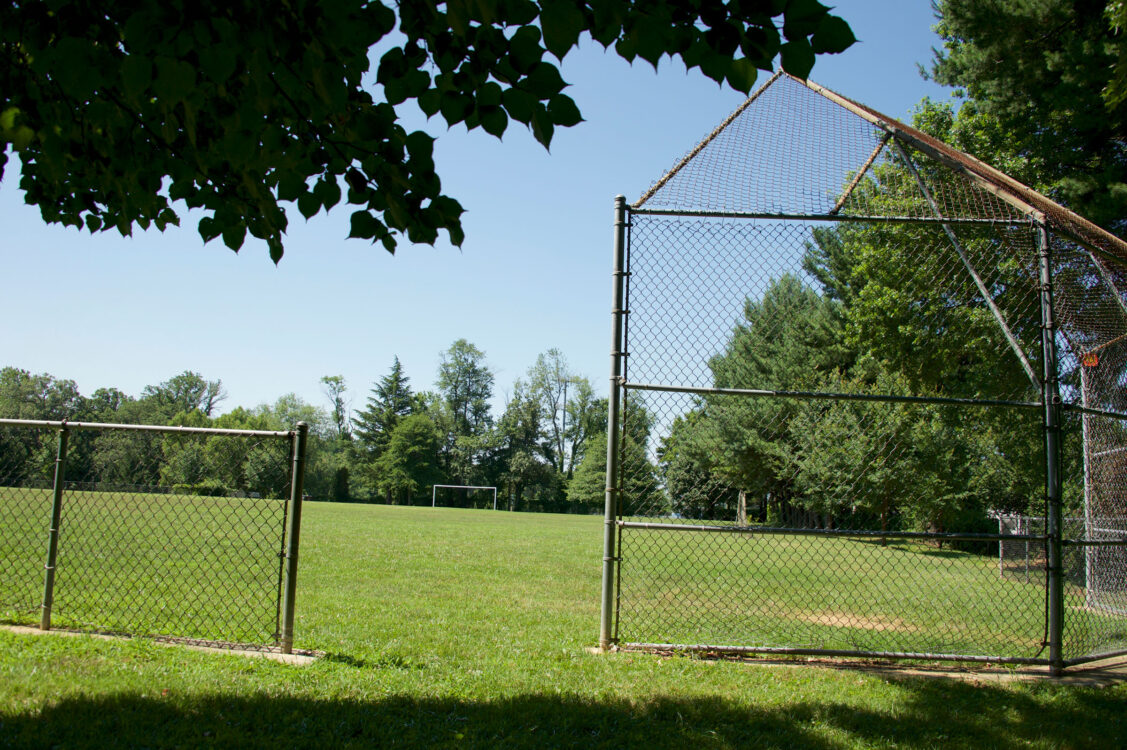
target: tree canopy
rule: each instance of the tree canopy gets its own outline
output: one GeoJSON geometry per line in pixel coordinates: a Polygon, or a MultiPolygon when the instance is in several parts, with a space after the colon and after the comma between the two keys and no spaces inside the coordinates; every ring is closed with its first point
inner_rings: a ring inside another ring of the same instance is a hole
{"type": "Polygon", "coordinates": [[[456,246],[462,243],[461,204],[443,193],[432,155],[432,136],[402,127],[396,107],[414,100],[425,114],[500,137],[515,120],[547,148],[557,127],[573,126],[583,120],[556,65],[586,36],[631,61],[673,57],[744,93],[779,57],[785,70],[805,78],[819,53],[841,52],[855,41],[849,26],[816,0],[749,0],[733,3],[530,0],[460,0],[400,3],[296,0],[281,3],[130,0],[109,5],[68,0],[18,0],[0,7],[0,177],[11,149],[23,163],[20,188],[45,221],[99,231],[179,225],[176,202],[205,211],[197,229],[205,242],[218,238],[237,251],[249,235],[265,241],[275,263],[282,257],[289,202],[307,219],[344,201],[352,206],[350,237],[368,239],[393,252],[400,238],[433,245],[442,229],[456,246]]]}
{"type": "Polygon", "coordinates": [[[1097,0],[940,0],[934,4],[940,20],[935,29],[945,42],[930,72],[937,82],[959,88],[965,99],[954,127],[938,136],[948,138],[951,144],[972,153],[1122,237],[1127,229],[1124,207],[1127,202],[1127,63],[1127,38],[1121,28],[1125,13],[1122,2],[1097,0]]]}

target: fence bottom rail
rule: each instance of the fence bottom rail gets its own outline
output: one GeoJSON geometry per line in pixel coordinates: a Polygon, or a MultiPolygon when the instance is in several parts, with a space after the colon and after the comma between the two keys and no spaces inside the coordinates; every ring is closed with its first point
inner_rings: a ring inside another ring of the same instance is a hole
{"type": "MultiPolygon", "coordinates": [[[[821,656],[819,657],[870,659],[940,661],[1029,665],[1050,665],[1050,659],[1035,657],[1016,657],[918,652],[847,650],[807,648],[699,644],[625,642],[615,644],[615,648],[626,651],[712,653],[728,655],[821,656]]],[[[1076,664],[1096,659],[1070,660],[1066,665],[1076,664]]]]}

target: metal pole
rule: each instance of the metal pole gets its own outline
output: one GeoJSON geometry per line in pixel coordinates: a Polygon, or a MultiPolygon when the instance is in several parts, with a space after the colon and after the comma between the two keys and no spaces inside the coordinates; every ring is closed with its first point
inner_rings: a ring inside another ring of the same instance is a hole
{"type": "Polygon", "coordinates": [[[1048,629],[1050,674],[1059,675],[1063,669],[1063,613],[1062,526],[1062,503],[1060,397],[1058,375],[1050,242],[1046,225],[1041,222],[1038,234],[1042,329],[1042,397],[1044,420],[1044,439],[1046,462],[1046,527],[1048,560],[1048,629]]]}
{"type": "Polygon", "coordinates": [[[288,518],[286,557],[286,575],[283,599],[283,620],[281,644],[283,653],[290,654],[293,648],[293,632],[298,561],[298,556],[304,483],[305,461],[309,424],[299,421],[295,435],[292,460],[290,511],[288,518]]]}
{"type": "Polygon", "coordinates": [[[59,428],[53,483],[53,491],[49,543],[47,557],[40,627],[41,630],[49,630],[51,626],[51,619],[53,603],[53,593],[57,561],[58,541],[61,518],[69,430],[65,423],[59,428]]]}
{"type": "Polygon", "coordinates": [[[618,455],[617,446],[620,428],[619,417],[621,388],[624,302],[626,205],[624,196],[618,194],[614,201],[613,270],[612,301],[612,335],[610,381],[608,405],[607,451],[601,610],[599,648],[605,650],[611,646],[615,583],[615,526],[618,510],[618,455]]]}
{"type": "MultiPolygon", "coordinates": [[[[1082,417],[1083,478],[1084,518],[1084,539],[1089,540],[1093,539],[1093,525],[1091,509],[1092,503],[1092,494],[1091,461],[1092,457],[1091,444],[1090,417],[1086,412],[1082,417]]],[[[1095,570],[1093,557],[1096,549],[1088,545],[1085,549],[1085,604],[1090,607],[1096,604],[1093,576],[1095,570]]],[[[1082,406],[1088,407],[1087,367],[1081,361],[1080,374],[1082,406]]]]}
{"type": "MultiPolygon", "coordinates": [[[[1034,388],[1040,388],[1035,372],[1019,342],[1011,330],[1002,312],[994,301],[990,292],[972,264],[961,243],[949,224],[945,222],[941,226],[974,283],[981,297],[995,318],[1012,350],[1019,360],[1034,388]]],[[[926,183],[923,179],[910,156],[898,140],[894,138],[893,143],[918,185],[937,218],[944,219],[943,214],[926,183]]]]}

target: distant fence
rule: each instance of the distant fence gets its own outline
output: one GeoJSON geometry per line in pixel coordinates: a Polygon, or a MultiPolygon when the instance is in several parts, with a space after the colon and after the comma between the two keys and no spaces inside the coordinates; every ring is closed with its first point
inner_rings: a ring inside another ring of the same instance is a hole
{"type": "Polygon", "coordinates": [[[179,639],[221,645],[252,645],[292,651],[294,609],[307,425],[292,431],[260,431],[0,419],[0,619],[13,623],[179,639]]]}
{"type": "MultiPolygon", "coordinates": [[[[1062,576],[1065,582],[1083,594],[1083,607],[1090,612],[1127,615],[1127,546],[1122,545],[1127,533],[1127,517],[1064,517],[1061,528],[1067,540],[1090,540],[1086,543],[1069,544],[1062,555],[1062,576]]],[[[1047,564],[1046,543],[1038,539],[1046,536],[1047,523],[1045,517],[1014,514],[999,514],[997,518],[1001,537],[998,559],[999,576],[1029,583],[1045,580],[1047,564]]]]}

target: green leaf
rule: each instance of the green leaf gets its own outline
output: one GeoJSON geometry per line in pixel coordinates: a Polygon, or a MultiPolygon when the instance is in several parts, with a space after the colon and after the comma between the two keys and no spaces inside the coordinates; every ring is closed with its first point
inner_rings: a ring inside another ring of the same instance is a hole
{"type": "Polygon", "coordinates": [[[848,23],[839,17],[827,14],[822,20],[810,41],[814,53],[841,53],[857,41],[848,23]]]}
{"type": "Polygon", "coordinates": [[[666,53],[669,47],[670,35],[670,27],[666,24],[661,23],[657,18],[649,15],[643,15],[637,22],[636,26],[631,33],[637,55],[651,64],[656,70],[662,55],[666,53]]]}
{"type": "Polygon", "coordinates": [[[778,53],[782,41],[778,30],[771,26],[759,29],[749,29],[741,42],[740,48],[744,56],[756,67],[761,70],[772,71],[774,66],[773,62],[778,53]]]}
{"type": "Polygon", "coordinates": [[[478,107],[492,107],[501,105],[503,90],[496,82],[488,81],[478,88],[476,99],[478,107]]]}
{"type": "Polygon", "coordinates": [[[564,94],[558,94],[549,100],[548,106],[548,110],[555,125],[566,127],[571,127],[583,121],[580,111],[573,100],[568,96],[564,94]]]}
{"type": "Polygon", "coordinates": [[[152,81],[153,66],[150,60],[140,55],[127,55],[122,63],[121,72],[123,90],[128,97],[133,98],[141,97],[152,81]]]}
{"type": "Polygon", "coordinates": [[[216,45],[208,49],[206,54],[200,54],[200,66],[204,73],[214,82],[218,84],[226,83],[235,72],[237,61],[235,51],[226,45],[216,45]]]}
{"type": "Polygon", "coordinates": [[[539,106],[534,109],[532,117],[531,125],[534,137],[546,148],[550,148],[550,144],[554,133],[554,125],[546,107],[539,106]]]}
{"type": "Polygon", "coordinates": [[[514,69],[523,75],[528,73],[537,63],[541,62],[545,50],[540,43],[541,37],[540,32],[536,27],[526,26],[517,30],[509,41],[509,53],[508,58],[514,69]]]}
{"type": "Polygon", "coordinates": [[[308,220],[319,211],[321,206],[319,199],[312,192],[308,192],[301,195],[297,201],[298,211],[308,220]]]}
{"type": "Polygon", "coordinates": [[[162,231],[168,226],[179,226],[180,222],[179,218],[170,208],[165,208],[160,211],[155,221],[158,228],[162,231]]]}
{"type": "Polygon", "coordinates": [[[360,210],[352,213],[350,223],[350,229],[349,238],[364,239],[373,239],[382,224],[366,210],[360,210]]]}
{"type": "Polygon", "coordinates": [[[199,220],[197,227],[198,232],[205,243],[209,242],[219,236],[220,232],[218,225],[214,218],[206,216],[199,220]]]}
{"type": "Polygon", "coordinates": [[[297,200],[298,197],[307,190],[307,185],[305,176],[299,172],[294,170],[287,170],[279,177],[276,190],[276,194],[279,200],[292,201],[297,200]]]}
{"type": "Polygon", "coordinates": [[[408,98],[416,98],[429,89],[431,82],[430,74],[422,70],[415,69],[409,72],[404,78],[404,85],[408,98]]]}
{"type": "Polygon", "coordinates": [[[601,2],[592,4],[593,17],[588,30],[593,38],[606,49],[612,43],[617,39],[622,30],[624,15],[631,10],[618,3],[601,2]]]}
{"type": "Polygon", "coordinates": [[[407,86],[405,77],[394,77],[383,84],[384,92],[384,97],[389,104],[396,105],[400,104],[408,98],[407,86]]]}
{"type": "Polygon", "coordinates": [[[450,243],[457,247],[461,247],[465,239],[465,234],[460,221],[456,221],[447,224],[446,228],[449,238],[450,243]]]}
{"type": "Polygon", "coordinates": [[[525,26],[532,23],[536,18],[540,10],[536,4],[530,0],[506,0],[503,4],[504,10],[504,14],[510,25],[525,26]]]}
{"type": "Polygon", "coordinates": [[[506,130],[508,123],[508,116],[501,107],[496,106],[487,108],[481,110],[481,127],[488,133],[496,137],[500,138],[506,130]]]}
{"type": "Polygon", "coordinates": [[[546,100],[557,94],[567,85],[563,80],[557,68],[552,63],[539,62],[522,82],[521,86],[542,100],[546,100]]]}
{"type": "Polygon", "coordinates": [[[11,143],[14,150],[21,151],[30,146],[35,137],[35,132],[30,128],[22,125],[7,134],[8,139],[11,143]]]}
{"type": "Polygon", "coordinates": [[[782,66],[787,72],[799,78],[806,79],[815,62],[815,55],[808,41],[804,39],[797,41],[789,41],[780,47],[782,66]]]}
{"type": "Polygon", "coordinates": [[[545,46],[557,59],[562,60],[569,50],[576,44],[585,24],[584,18],[576,3],[569,0],[542,0],[541,7],[540,21],[545,46]]]}
{"type": "Polygon", "coordinates": [[[632,63],[637,56],[635,45],[633,40],[628,37],[624,36],[615,43],[615,49],[618,55],[627,61],[632,63]]]}
{"type": "Polygon", "coordinates": [[[196,73],[192,66],[180,60],[164,57],[157,57],[156,65],[157,73],[155,86],[157,97],[170,103],[184,100],[191,92],[196,82],[196,73]]]}
{"type": "Polygon", "coordinates": [[[448,91],[441,96],[440,111],[447,124],[451,126],[463,121],[473,109],[473,99],[465,94],[453,91],[448,91]]]}
{"type": "Polygon", "coordinates": [[[350,190],[359,193],[365,192],[368,186],[366,177],[362,172],[355,168],[350,168],[345,175],[346,182],[350,190]]]}
{"type": "Polygon", "coordinates": [[[741,58],[733,61],[728,71],[726,78],[730,86],[738,91],[745,94],[749,93],[756,81],[758,74],[756,66],[749,60],[745,58],[741,58]]]}
{"type": "Polygon", "coordinates": [[[15,126],[16,119],[20,112],[18,108],[14,107],[10,107],[0,112],[0,131],[5,131],[13,129],[15,126]]]}
{"type": "Polygon", "coordinates": [[[237,252],[242,246],[245,240],[246,232],[247,228],[245,223],[240,221],[223,229],[222,234],[222,238],[225,245],[232,250],[237,252]]]}
{"type": "Polygon", "coordinates": [[[527,124],[531,122],[533,110],[537,103],[537,99],[527,92],[517,89],[506,89],[502,96],[502,103],[509,116],[518,121],[527,124]]]}
{"type": "Polygon", "coordinates": [[[719,83],[723,83],[725,79],[731,63],[729,58],[716,54],[710,50],[703,52],[699,64],[701,70],[706,76],[719,83]]]}
{"type": "Polygon", "coordinates": [[[424,92],[418,97],[417,103],[422,112],[429,118],[439,112],[441,101],[441,93],[436,89],[431,88],[424,92]]]}
{"type": "Polygon", "coordinates": [[[790,41],[797,41],[805,38],[816,31],[823,17],[827,14],[829,9],[816,0],[789,0],[784,13],[783,35],[790,41]]]}
{"type": "Polygon", "coordinates": [[[318,181],[315,186],[313,191],[326,211],[330,209],[340,201],[342,193],[341,189],[334,174],[318,181]]]}
{"type": "Polygon", "coordinates": [[[406,136],[405,143],[407,151],[412,159],[421,159],[428,160],[432,158],[433,154],[433,150],[434,138],[428,134],[422,131],[414,131],[406,136]]]}
{"type": "Polygon", "coordinates": [[[64,36],[55,43],[52,51],[55,62],[53,73],[53,82],[62,88],[65,93],[80,99],[85,99],[102,83],[101,72],[93,68],[91,41],[71,36],[64,36]]]}
{"type": "Polygon", "coordinates": [[[403,49],[398,47],[393,47],[382,56],[379,65],[377,75],[377,82],[386,86],[389,82],[402,77],[407,71],[408,67],[403,49]]]}
{"type": "Polygon", "coordinates": [[[464,213],[464,209],[457,200],[447,196],[439,196],[431,201],[430,206],[435,211],[447,221],[451,221],[456,219],[464,213]]]}

